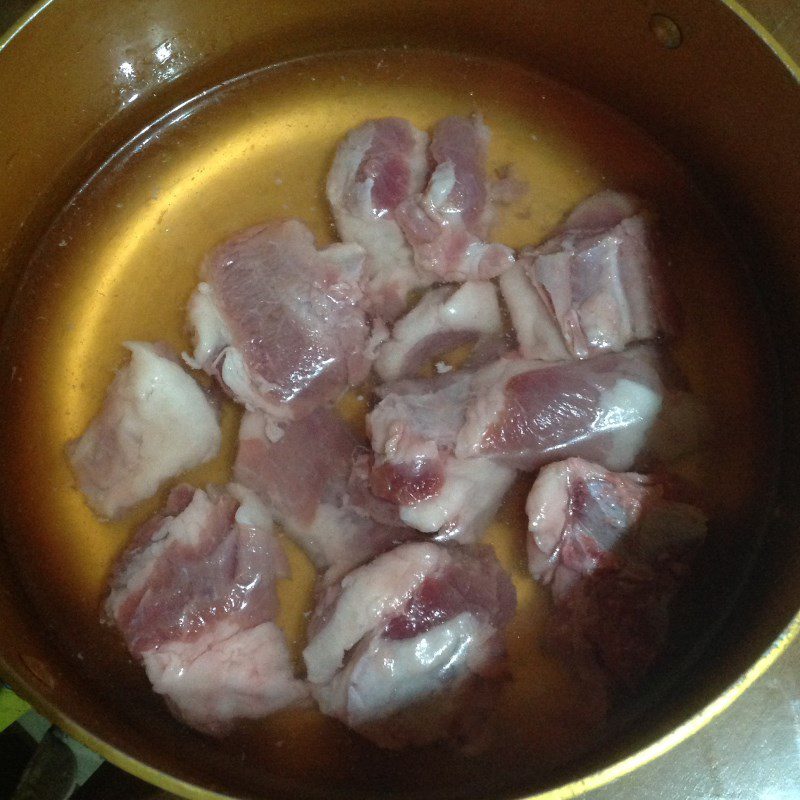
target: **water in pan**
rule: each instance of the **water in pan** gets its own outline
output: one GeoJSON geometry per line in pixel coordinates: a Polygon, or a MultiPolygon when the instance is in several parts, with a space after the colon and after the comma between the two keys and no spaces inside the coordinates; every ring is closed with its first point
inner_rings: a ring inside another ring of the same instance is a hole
{"type": "MultiPolygon", "coordinates": [[[[349,128],[371,117],[398,115],[425,129],[443,116],[481,111],[492,131],[490,168],[511,163],[531,187],[528,195],[505,212],[493,237],[515,247],[540,240],[580,199],[605,186],[636,191],[660,213],[673,258],[670,281],[684,312],[684,331],[674,351],[694,390],[710,404],[715,431],[708,450],[685,460],[681,470],[701,482],[714,520],[710,551],[726,554],[706,596],[722,610],[743,573],[744,556],[750,552],[750,516],[764,490],[763,379],[753,301],[736,260],[709,209],[701,201],[681,168],[627,121],[576,92],[508,64],[423,52],[374,52],[315,58],[275,67],[224,86],[173,113],[126,146],[76,194],[44,239],[17,297],[3,356],[12,379],[2,412],[7,426],[2,472],[13,477],[13,491],[4,499],[11,549],[43,619],[84,671],[87,681],[135,725],[183,756],[213,783],[259,790],[275,775],[310,786],[418,787],[426,775],[435,774],[437,786],[476,784],[526,769],[542,776],[598,742],[588,703],[562,662],[541,652],[538,640],[547,606],[545,596],[527,576],[522,535],[525,480],[513,491],[487,536],[516,582],[520,603],[508,637],[513,676],[502,695],[499,746],[484,757],[467,758],[441,748],[402,754],[383,753],[313,711],[285,713],[214,743],[173,723],[113,633],[99,625],[99,608],[109,567],[135,527],[161,504],[163,493],[118,524],[98,522],[75,489],[62,449],[97,412],[113,372],[123,361],[122,341],[162,339],[185,350],[184,309],[204,253],[233,232],[268,218],[296,216],[306,221],[323,244],[336,236],[322,187],[335,145],[349,128]]],[[[282,586],[282,621],[299,657],[314,579],[312,569],[300,552],[290,545],[293,579],[282,586]]],[[[230,404],[224,411],[225,446],[219,459],[183,477],[196,485],[228,479],[239,413],[230,404]]],[[[352,395],[341,408],[357,424],[365,408],[352,395]]]]}

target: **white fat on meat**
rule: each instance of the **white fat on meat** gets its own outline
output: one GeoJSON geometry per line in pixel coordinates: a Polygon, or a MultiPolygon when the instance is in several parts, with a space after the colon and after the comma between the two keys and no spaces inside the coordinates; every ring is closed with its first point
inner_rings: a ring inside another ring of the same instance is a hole
{"type": "Polygon", "coordinates": [[[455,453],[459,458],[489,457],[523,470],[533,470],[557,458],[576,456],[597,461],[610,469],[629,470],[642,449],[661,409],[664,389],[659,373],[657,352],[648,346],[640,346],[619,354],[611,353],[588,360],[556,364],[513,358],[504,358],[477,372],[472,382],[471,394],[465,413],[465,422],[458,434],[455,453]]]}
{"type": "Polygon", "coordinates": [[[426,533],[434,533],[437,541],[457,540],[461,544],[473,543],[479,540],[494,517],[516,476],[516,470],[485,458],[463,459],[452,457],[447,460],[444,471],[444,483],[440,492],[433,497],[415,504],[400,507],[399,513],[402,521],[413,528],[426,533]]]}
{"type": "Polygon", "coordinates": [[[119,371],[108,389],[102,410],[92,421],[82,436],[68,445],[68,454],[80,488],[93,511],[105,518],[113,519],[154,494],[165,481],[218,455],[221,439],[218,411],[200,387],[165,346],[139,342],[128,342],[124,344],[131,354],[130,361],[119,371]]]}
{"type": "Polygon", "coordinates": [[[470,393],[473,374],[465,371],[430,379],[402,381],[382,387],[383,398],[372,411],[367,421],[375,456],[370,483],[375,494],[397,507],[400,519],[407,525],[440,541],[458,540],[461,544],[478,541],[491,521],[517,474],[513,468],[486,458],[459,459],[453,454],[457,436],[465,421],[466,404],[470,393]]]}
{"type": "MultiPolygon", "coordinates": [[[[324,713],[335,717],[383,747],[396,748],[461,737],[483,688],[493,689],[504,674],[504,630],[516,608],[516,595],[510,579],[500,566],[490,548],[455,548],[427,543],[407,543],[342,577],[338,585],[329,585],[320,596],[309,626],[309,644],[303,652],[312,692],[324,713]]],[[[491,701],[480,710],[489,713],[491,701]]]]}
{"type": "MultiPolygon", "coordinates": [[[[345,667],[326,685],[315,693],[322,713],[334,716],[343,708],[347,709],[347,724],[356,729],[364,728],[400,713],[409,707],[438,696],[444,688],[470,676],[470,664],[480,664],[495,632],[490,627],[482,625],[472,614],[464,613],[413,639],[387,640],[380,631],[364,639],[345,667]]],[[[384,730],[379,735],[382,742],[395,742],[398,731],[384,730]]],[[[438,738],[441,734],[432,728],[430,738],[438,738]]],[[[422,744],[417,734],[415,744],[422,744]]]]}
{"type": "MultiPolygon", "coordinates": [[[[670,332],[669,303],[652,245],[649,218],[636,197],[609,190],[605,190],[585,200],[568,216],[554,236],[539,246],[523,248],[517,262],[541,302],[526,306],[513,300],[509,307],[523,355],[528,358],[549,358],[551,335],[543,336],[546,326],[541,314],[542,306],[549,311],[553,322],[559,329],[564,345],[572,356],[582,358],[609,351],[621,351],[631,343],[653,339],[670,332]]],[[[516,283],[522,283],[521,277],[515,276],[516,283]]]]}
{"type": "Polygon", "coordinates": [[[105,606],[106,614],[120,631],[131,654],[142,662],[155,691],[162,694],[174,715],[194,728],[213,735],[225,734],[238,720],[259,718],[285,707],[308,704],[308,691],[304,681],[296,680],[284,635],[274,623],[278,612],[277,579],[288,577],[288,563],[273,530],[269,512],[251,491],[232,483],[227,490],[211,488],[206,492],[183,484],[171,492],[164,511],[142,525],[115,565],[105,606]]]}
{"type": "Polygon", "coordinates": [[[287,707],[308,705],[308,690],[305,684],[294,677],[294,669],[283,632],[273,623],[267,622],[242,630],[235,625],[224,622],[211,626],[195,639],[167,641],[157,649],[144,651],[142,660],[154,691],[163,696],[176,716],[195,729],[212,734],[224,734],[234,720],[261,719],[287,707]]]}
{"type": "Polygon", "coordinates": [[[445,286],[427,292],[416,306],[393,326],[391,337],[381,345],[375,364],[376,371],[383,381],[391,381],[413,376],[433,358],[464,344],[473,344],[484,337],[499,337],[503,331],[501,314],[495,286],[487,281],[471,281],[459,287],[445,286]]]}
{"type": "Polygon", "coordinates": [[[514,252],[504,245],[486,242],[495,214],[490,192],[486,166],[490,132],[479,115],[471,118],[454,116],[440,121],[435,128],[430,147],[430,155],[434,165],[433,172],[424,191],[399,206],[396,218],[414,252],[415,263],[419,271],[441,281],[488,280],[501,274],[514,263],[514,252]]]}
{"type": "Polygon", "coordinates": [[[638,680],[660,653],[668,627],[668,606],[687,575],[694,552],[704,540],[707,530],[707,516],[697,507],[668,497],[671,488],[668,480],[648,475],[614,472],[585,460],[573,458],[542,467],[527,498],[529,568],[535,579],[550,587],[556,610],[549,635],[570,655],[579,657],[579,666],[602,669],[612,680],[630,684],[638,680]]]}
{"type": "Polygon", "coordinates": [[[339,585],[331,587],[322,595],[309,631],[309,642],[304,652],[308,678],[313,684],[322,685],[328,683],[342,667],[346,653],[378,624],[392,617],[400,615],[409,599],[426,578],[442,569],[448,558],[447,550],[430,543],[414,543],[401,546],[354,570],[342,578],[339,585]]]}
{"type": "Polygon", "coordinates": [[[189,301],[188,316],[194,339],[194,353],[184,356],[188,363],[216,377],[227,393],[250,410],[264,410],[272,423],[271,435],[279,436],[278,424],[304,415],[337,398],[348,386],[361,383],[368,373],[375,346],[361,286],[365,254],[358,244],[336,244],[317,251],[312,234],[299,220],[269,223],[243,231],[212,251],[201,268],[204,279],[189,301]]]}
{"type": "Polygon", "coordinates": [[[429,137],[406,120],[397,118],[384,118],[369,121],[350,131],[339,145],[327,179],[326,192],[342,241],[358,243],[367,252],[364,288],[375,313],[390,322],[404,311],[409,290],[429,285],[430,281],[415,269],[412,251],[395,218],[395,212],[399,205],[422,191],[428,172],[427,146],[429,137]]]}
{"type": "Polygon", "coordinates": [[[245,412],[240,426],[238,451],[234,465],[234,476],[237,481],[255,492],[271,510],[286,532],[306,553],[319,570],[327,570],[328,578],[342,573],[413,536],[415,532],[404,526],[395,510],[386,503],[372,496],[368,485],[369,475],[362,461],[368,450],[367,443],[355,437],[347,424],[332,408],[323,408],[287,425],[283,436],[276,442],[269,440],[263,415],[257,412],[245,412]]]}
{"type": "Polygon", "coordinates": [[[499,286],[510,315],[521,355],[526,358],[547,361],[557,361],[568,360],[573,357],[567,349],[561,332],[552,314],[524,271],[522,264],[518,262],[499,277],[499,286]]]}
{"type": "Polygon", "coordinates": [[[414,504],[439,494],[445,479],[445,466],[455,443],[456,436],[462,424],[472,376],[464,371],[440,375],[431,380],[403,381],[382,387],[380,394],[384,396],[367,417],[367,429],[375,456],[375,464],[372,471],[371,484],[376,496],[400,506],[414,504]]]}

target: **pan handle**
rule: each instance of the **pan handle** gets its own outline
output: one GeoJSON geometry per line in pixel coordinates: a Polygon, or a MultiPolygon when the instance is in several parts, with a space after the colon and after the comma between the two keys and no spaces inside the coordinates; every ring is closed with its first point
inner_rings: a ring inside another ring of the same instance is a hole
{"type": "Polygon", "coordinates": [[[27,765],[11,800],[68,800],[77,786],[77,765],[74,753],[66,743],[62,732],[55,726],[51,726],[45,734],[27,765]]]}

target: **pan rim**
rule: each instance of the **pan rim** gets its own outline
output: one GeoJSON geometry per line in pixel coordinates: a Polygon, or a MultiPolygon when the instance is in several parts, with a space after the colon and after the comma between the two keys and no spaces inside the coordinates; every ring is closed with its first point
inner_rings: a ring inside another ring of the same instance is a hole
{"type": "MultiPolygon", "coordinates": [[[[606,767],[552,789],[525,796],[522,800],[566,800],[583,796],[586,792],[600,788],[660,758],[701,730],[731,706],[751,686],[766,673],[795,640],[800,640],[800,611],[799,609],[765,652],[732,683],[713,700],[672,730],[644,747],[606,767]]],[[[119,768],[157,787],[191,800],[232,800],[235,796],[204,788],[164,772],[110,744],[61,711],[56,705],[44,697],[0,653],[0,674],[16,693],[68,734],[119,768]]],[[[800,65],[765,26],[737,0],[719,0],[720,4],[742,21],[782,64],[796,82],[800,84],[800,65]]],[[[57,0],[37,0],[0,38],[0,55],[41,14],[57,0]]]]}

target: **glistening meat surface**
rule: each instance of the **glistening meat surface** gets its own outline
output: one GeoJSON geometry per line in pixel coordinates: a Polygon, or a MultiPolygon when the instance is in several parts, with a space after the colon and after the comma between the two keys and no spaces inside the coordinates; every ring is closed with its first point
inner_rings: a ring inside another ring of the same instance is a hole
{"type": "Polygon", "coordinates": [[[360,567],[321,593],[309,627],[309,643],[304,652],[311,689],[323,712],[341,720],[380,745],[393,748],[425,744],[445,739],[463,740],[475,734],[471,727],[491,708],[492,690],[505,672],[504,630],[514,613],[516,598],[512,582],[497,562],[490,548],[455,548],[426,543],[408,543],[382,555],[369,564],[360,567]]]}
{"type": "Polygon", "coordinates": [[[421,275],[414,266],[412,252],[394,215],[398,207],[422,191],[428,171],[427,146],[429,137],[402,118],[385,118],[368,121],[350,131],[338,147],[327,181],[326,192],[342,241],[357,243],[363,247],[367,256],[365,267],[365,290],[375,312],[389,322],[404,311],[409,290],[430,284],[430,279],[421,275]]]}
{"type": "Polygon", "coordinates": [[[371,363],[370,331],[361,286],[365,252],[357,245],[334,244],[319,252],[310,231],[296,220],[269,223],[243,231],[213,251],[203,265],[204,279],[189,301],[189,319],[194,332],[195,353],[187,361],[216,377],[231,396],[251,410],[263,410],[272,420],[283,421],[303,416],[340,395],[348,385],[356,385],[365,379],[371,363]]]}
{"type": "Polygon", "coordinates": [[[669,605],[687,575],[692,556],[706,535],[707,517],[696,506],[666,498],[668,485],[662,480],[641,474],[612,472],[599,465],[575,458],[545,466],[538,474],[525,505],[529,521],[528,552],[532,576],[550,587],[556,608],[550,624],[551,639],[585,671],[600,670],[613,681],[628,684],[636,682],[659,655],[667,633],[669,605]]]}
{"type": "Polygon", "coordinates": [[[419,271],[441,281],[462,281],[474,279],[489,279],[501,274],[514,263],[514,252],[504,245],[485,242],[495,215],[490,195],[486,165],[490,131],[479,116],[470,118],[454,116],[440,121],[434,129],[430,150],[434,168],[424,192],[404,203],[397,209],[396,218],[413,250],[416,265],[419,271]]]}
{"type": "Polygon", "coordinates": [[[500,338],[503,330],[500,308],[495,288],[490,282],[472,281],[460,286],[446,286],[428,291],[414,308],[393,326],[390,338],[380,346],[375,364],[378,375],[386,382],[406,377],[414,377],[431,359],[461,345],[474,344],[481,339],[500,338]]]}
{"type": "Polygon", "coordinates": [[[396,505],[400,519],[406,524],[441,541],[457,540],[463,544],[480,540],[517,474],[513,468],[486,458],[457,458],[454,454],[456,439],[465,421],[465,411],[474,375],[467,370],[431,379],[409,380],[387,385],[379,392],[384,395],[367,419],[376,457],[370,481],[375,494],[396,505]]]}
{"type": "Polygon", "coordinates": [[[221,436],[217,410],[211,403],[208,396],[182,367],[176,356],[165,346],[139,342],[127,342],[126,346],[131,353],[130,361],[117,374],[107,392],[103,408],[90,424],[81,437],[68,445],[68,454],[79,485],[90,507],[102,517],[115,518],[155,493],[165,480],[215,457],[219,452],[221,436]]]}
{"type": "Polygon", "coordinates": [[[305,684],[295,678],[285,639],[274,621],[278,611],[276,580],[289,574],[286,559],[272,531],[272,522],[261,503],[246,489],[233,485],[226,491],[204,491],[184,485],[172,490],[164,511],[143,525],[116,564],[105,606],[107,614],[121,632],[131,654],[142,661],[155,690],[163,695],[176,716],[199,730],[216,735],[227,732],[237,720],[263,717],[281,708],[304,703],[308,699],[305,684]]]}
{"type": "Polygon", "coordinates": [[[553,327],[560,332],[565,348],[574,357],[583,358],[603,352],[623,350],[629,344],[656,338],[670,331],[670,304],[661,276],[661,267],[654,253],[650,219],[636,197],[607,189],[585,200],[574,209],[554,236],[539,246],[523,248],[517,263],[532,287],[528,290],[518,275],[506,280],[506,297],[524,357],[549,359],[559,357],[558,348],[553,342],[553,327]],[[514,291],[520,286],[523,292],[534,290],[538,297],[523,305],[514,291]]]}
{"type": "Polygon", "coordinates": [[[619,354],[611,353],[588,360],[557,364],[513,358],[504,358],[479,371],[473,379],[463,425],[458,433],[455,452],[458,457],[490,457],[522,470],[532,470],[558,458],[577,456],[596,461],[612,469],[629,469],[640,452],[661,408],[663,391],[657,351],[649,346],[639,346],[619,354]]]}
{"type": "Polygon", "coordinates": [[[366,441],[356,438],[349,427],[333,409],[322,408],[302,419],[289,423],[279,441],[273,443],[266,434],[264,416],[256,412],[246,412],[241,423],[237,456],[234,466],[235,479],[255,492],[272,509],[289,536],[305,551],[319,570],[327,570],[328,578],[342,573],[414,535],[414,531],[403,525],[394,507],[373,496],[369,487],[366,441]]]}

